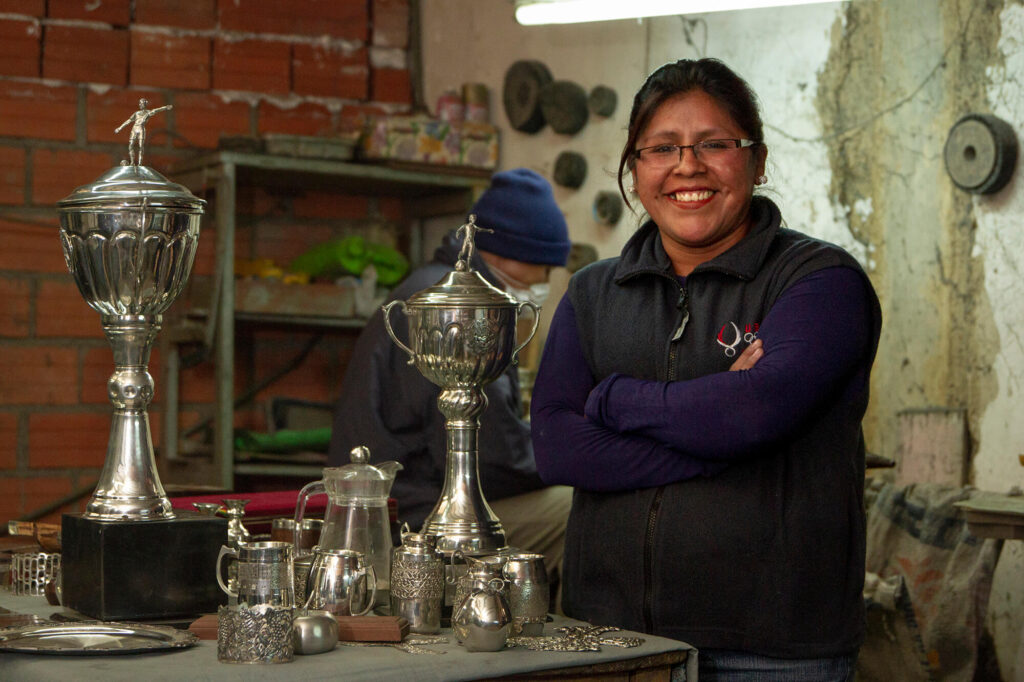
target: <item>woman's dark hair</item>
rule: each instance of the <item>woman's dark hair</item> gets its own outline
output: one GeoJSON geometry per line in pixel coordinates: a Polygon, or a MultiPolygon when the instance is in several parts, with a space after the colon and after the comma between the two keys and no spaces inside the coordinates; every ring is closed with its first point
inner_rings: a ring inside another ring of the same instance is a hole
{"type": "Polygon", "coordinates": [[[763,142],[763,127],[756,95],[746,81],[719,60],[710,57],[697,60],[683,59],[661,66],[649,76],[634,98],[628,125],[628,137],[621,154],[618,172],[618,183],[620,191],[628,206],[629,200],[624,190],[622,178],[627,169],[632,170],[635,164],[635,147],[638,138],[659,106],[671,97],[695,90],[702,90],[717,101],[754,142],[763,142]]]}

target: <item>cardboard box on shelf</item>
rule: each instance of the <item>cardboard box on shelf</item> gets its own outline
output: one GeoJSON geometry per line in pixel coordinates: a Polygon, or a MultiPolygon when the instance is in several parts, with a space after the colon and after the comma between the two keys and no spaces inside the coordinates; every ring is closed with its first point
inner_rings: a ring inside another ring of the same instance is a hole
{"type": "Polygon", "coordinates": [[[498,130],[491,124],[479,122],[450,122],[423,116],[390,116],[372,120],[364,134],[360,152],[363,158],[370,160],[390,160],[448,166],[493,169],[498,165],[498,130]]]}

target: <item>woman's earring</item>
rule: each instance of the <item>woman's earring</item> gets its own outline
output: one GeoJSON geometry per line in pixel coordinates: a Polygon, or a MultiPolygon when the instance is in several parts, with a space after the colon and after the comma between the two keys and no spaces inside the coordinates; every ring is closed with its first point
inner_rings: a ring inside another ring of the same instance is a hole
{"type": "Polygon", "coordinates": [[[755,179],[755,184],[757,185],[761,185],[766,184],[767,180],[766,176],[762,174],[755,179]]]}
{"type": "Polygon", "coordinates": [[[631,184],[628,188],[628,193],[632,195],[636,195],[637,191],[635,185],[631,184]]]}

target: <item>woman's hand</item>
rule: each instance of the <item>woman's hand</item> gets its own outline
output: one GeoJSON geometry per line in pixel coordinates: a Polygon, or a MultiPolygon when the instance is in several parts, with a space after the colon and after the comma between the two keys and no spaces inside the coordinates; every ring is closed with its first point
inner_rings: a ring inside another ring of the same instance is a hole
{"type": "Polygon", "coordinates": [[[752,368],[764,354],[762,339],[755,339],[740,355],[734,362],[729,369],[729,371],[747,370],[752,368]]]}

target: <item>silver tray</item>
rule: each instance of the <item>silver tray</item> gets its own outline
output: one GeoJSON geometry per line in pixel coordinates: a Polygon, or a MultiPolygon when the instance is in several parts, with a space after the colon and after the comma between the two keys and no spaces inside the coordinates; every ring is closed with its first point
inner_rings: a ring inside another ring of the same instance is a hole
{"type": "Polygon", "coordinates": [[[83,622],[71,624],[36,624],[0,629],[0,652],[12,652],[61,655],[103,655],[141,653],[170,649],[190,647],[198,643],[199,639],[194,633],[165,626],[108,622],[83,622]]]}

